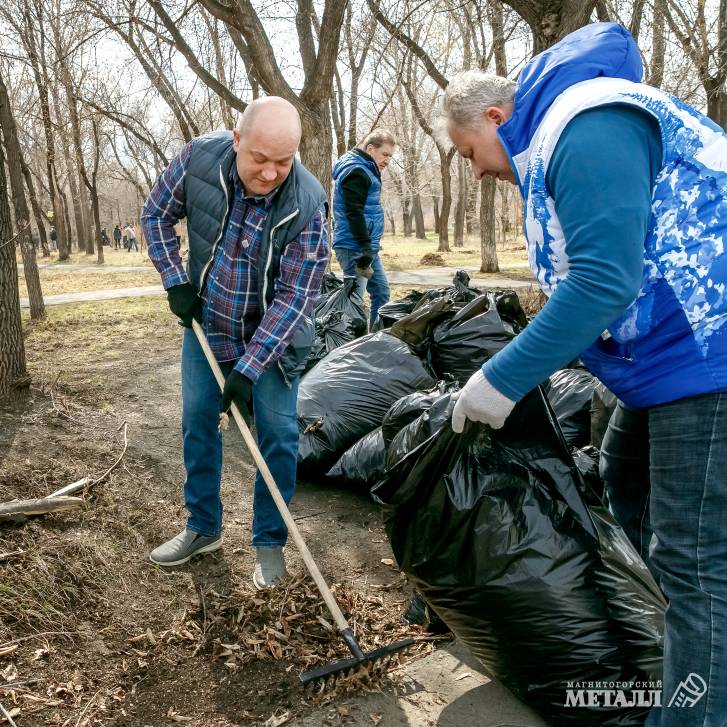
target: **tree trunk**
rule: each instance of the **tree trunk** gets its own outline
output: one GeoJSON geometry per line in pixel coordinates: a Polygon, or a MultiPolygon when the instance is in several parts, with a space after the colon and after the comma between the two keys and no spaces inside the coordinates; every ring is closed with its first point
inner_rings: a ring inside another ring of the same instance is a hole
{"type": "Polygon", "coordinates": [[[596,0],[552,0],[537,2],[530,0],[504,0],[512,8],[529,24],[533,39],[533,55],[538,54],[550,47],[568,34],[588,23],[593,10],[596,4],[596,0]]]}
{"type": "Polygon", "coordinates": [[[708,95],[707,113],[708,117],[727,131],[727,95],[722,84],[716,85],[704,84],[708,95]]]}
{"type": "Polygon", "coordinates": [[[25,195],[21,158],[22,154],[17,134],[17,130],[4,80],[0,77],[0,126],[6,150],[15,219],[24,266],[24,274],[28,290],[31,318],[39,319],[44,317],[45,311],[32,236],[30,215],[25,195]]]}
{"type": "Polygon", "coordinates": [[[464,243],[465,216],[467,204],[468,182],[463,159],[458,156],[457,164],[458,186],[458,196],[455,208],[454,233],[454,247],[462,247],[464,243]]]}
{"type": "MultiPolygon", "coordinates": [[[[80,184],[80,190],[83,212],[83,218],[85,225],[83,238],[86,255],[93,255],[95,251],[95,246],[96,236],[94,233],[94,219],[93,203],[89,196],[89,191],[81,175],[80,184]]],[[[82,249],[80,241],[79,242],[79,249],[82,249]]]]}
{"type": "Polygon", "coordinates": [[[403,233],[405,237],[410,237],[413,233],[412,221],[411,196],[406,192],[402,199],[402,211],[403,233]]]}
{"type": "Polygon", "coordinates": [[[386,206],[385,211],[386,217],[388,218],[391,228],[391,234],[394,235],[396,234],[395,218],[391,210],[386,206]]]}
{"type": "Polygon", "coordinates": [[[41,209],[36,196],[35,188],[29,168],[23,158],[22,160],[22,170],[26,186],[36,222],[42,250],[43,257],[49,257],[50,253],[47,234],[45,227],[47,220],[41,209]]]}
{"type": "Polygon", "coordinates": [[[7,196],[7,183],[5,175],[5,161],[2,146],[0,146],[0,279],[3,283],[0,287],[0,359],[0,398],[7,396],[17,382],[26,376],[26,365],[20,308],[17,269],[14,242],[8,242],[13,237],[12,230],[10,208],[7,196]]]}
{"type": "MultiPolygon", "coordinates": [[[[59,199],[59,212],[60,210],[59,220],[56,226],[57,235],[59,240],[62,233],[66,242],[65,254],[63,256],[61,253],[60,243],[58,241],[59,249],[59,261],[68,259],[71,252],[71,245],[72,233],[70,223],[70,214],[67,196],[64,190],[59,186],[57,189],[57,196],[59,199]],[[58,231],[61,227],[63,232],[58,231]]],[[[83,249],[81,246],[79,249],[83,249]]]]}
{"type": "Polygon", "coordinates": [[[477,212],[477,202],[479,194],[478,185],[470,182],[468,185],[468,190],[466,214],[466,232],[468,236],[479,232],[479,220],[477,212]]]}
{"type": "Polygon", "coordinates": [[[447,153],[438,145],[437,146],[440,158],[440,165],[442,196],[442,203],[439,220],[439,241],[438,252],[449,252],[449,232],[448,228],[451,203],[451,182],[450,169],[453,152],[447,153]]]}
{"type": "Polygon", "coordinates": [[[650,69],[648,83],[656,87],[661,87],[664,71],[665,47],[665,21],[663,3],[667,0],[654,0],[653,11],[652,38],[652,49],[650,69]]]}
{"type": "Polygon", "coordinates": [[[420,195],[417,191],[413,196],[412,212],[415,225],[415,235],[416,239],[424,240],[426,239],[424,219],[420,195]]]}
{"type": "Polygon", "coordinates": [[[300,108],[303,132],[300,147],[300,157],[302,162],[306,167],[320,182],[323,186],[329,199],[331,194],[331,169],[332,131],[327,102],[324,102],[317,111],[300,108]]]}
{"type": "Polygon", "coordinates": [[[434,231],[438,236],[440,229],[440,223],[439,200],[436,195],[432,194],[433,211],[434,221],[434,231]]]}
{"type": "Polygon", "coordinates": [[[487,273],[499,272],[496,243],[495,204],[496,181],[493,177],[487,176],[480,182],[481,195],[479,220],[480,230],[481,263],[480,272],[487,273]]]}

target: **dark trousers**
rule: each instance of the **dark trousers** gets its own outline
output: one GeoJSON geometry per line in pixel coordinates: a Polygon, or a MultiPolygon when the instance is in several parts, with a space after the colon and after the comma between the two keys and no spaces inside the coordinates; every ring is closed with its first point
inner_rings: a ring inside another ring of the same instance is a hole
{"type": "Polygon", "coordinates": [[[727,392],[693,397],[643,410],[630,409],[619,402],[602,443],[601,470],[612,510],[636,549],[641,553],[669,602],[665,619],[664,665],[662,707],[651,709],[646,727],[715,727],[727,724],[727,392]]]}

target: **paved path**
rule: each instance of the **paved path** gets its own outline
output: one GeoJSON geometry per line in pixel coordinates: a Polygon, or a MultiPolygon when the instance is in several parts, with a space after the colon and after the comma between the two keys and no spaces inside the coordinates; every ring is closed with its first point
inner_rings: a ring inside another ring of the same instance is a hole
{"type": "MultiPolygon", "coordinates": [[[[161,285],[135,287],[89,291],[45,296],[44,301],[46,306],[124,298],[129,297],[160,296],[165,293],[161,285]]],[[[413,270],[395,271],[387,273],[390,284],[395,285],[419,287],[441,287],[451,284],[453,275],[459,268],[450,267],[433,267],[413,270]]],[[[516,289],[529,288],[534,282],[513,279],[500,275],[483,275],[475,269],[466,269],[471,276],[471,285],[482,288],[512,288],[516,289]]],[[[29,303],[27,298],[20,298],[21,307],[28,308],[29,303]]],[[[121,270],[123,266],[109,266],[107,269],[121,270]]],[[[87,266],[98,271],[102,266],[87,266]]],[[[71,269],[77,266],[63,266],[71,269]]],[[[55,270],[62,266],[55,265],[55,270]]],[[[150,268],[133,268],[147,270],[150,268]]]]}
{"type": "MultiPolygon", "coordinates": [[[[148,271],[155,272],[153,265],[136,265],[132,264],[128,265],[94,264],[79,263],[69,264],[39,263],[37,269],[44,269],[61,271],[108,272],[143,272],[148,271]]],[[[18,263],[18,269],[22,270],[24,267],[22,263],[18,263]]]]}

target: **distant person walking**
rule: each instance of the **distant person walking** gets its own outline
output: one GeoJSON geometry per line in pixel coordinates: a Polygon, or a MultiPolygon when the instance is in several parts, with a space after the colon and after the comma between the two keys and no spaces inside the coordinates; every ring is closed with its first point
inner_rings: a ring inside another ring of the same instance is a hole
{"type": "Polygon", "coordinates": [[[114,240],[114,249],[121,249],[121,243],[122,235],[119,223],[117,224],[114,229],[112,233],[114,240]]]}
{"type": "Polygon", "coordinates": [[[51,245],[50,245],[52,250],[57,250],[57,234],[56,230],[55,225],[51,224],[49,234],[51,245]]]}
{"type": "Polygon", "coordinates": [[[385,272],[378,253],[384,229],[384,212],[381,202],[381,173],[388,165],[395,151],[396,140],[390,132],[379,129],[368,134],[359,146],[347,152],[335,163],[332,174],[334,182],[333,211],[335,223],[333,245],[339,263],[345,276],[356,276],[361,296],[367,290],[371,298],[370,321],[372,327],[377,317],[379,308],[389,300],[389,287],[385,272]]]}
{"type": "Polygon", "coordinates": [[[135,229],[133,223],[128,223],[124,231],[127,239],[127,252],[131,252],[132,245],[137,252],[139,251],[135,229]]]}
{"type": "Polygon", "coordinates": [[[100,235],[103,247],[104,246],[110,246],[110,240],[107,233],[107,232],[105,227],[101,229],[100,235]]]}

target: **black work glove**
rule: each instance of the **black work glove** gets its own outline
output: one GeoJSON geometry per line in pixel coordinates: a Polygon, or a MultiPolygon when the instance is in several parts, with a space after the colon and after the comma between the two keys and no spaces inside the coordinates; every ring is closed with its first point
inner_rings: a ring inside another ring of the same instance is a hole
{"type": "Polygon", "coordinates": [[[222,393],[222,400],[220,412],[228,412],[233,401],[237,406],[244,419],[249,424],[251,420],[253,384],[246,376],[233,369],[226,378],[222,393]]]}
{"type": "Polygon", "coordinates": [[[373,273],[373,269],[370,267],[373,260],[373,254],[371,249],[366,247],[361,249],[361,255],[357,258],[356,265],[356,272],[360,275],[368,279],[372,277],[373,273]]]}
{"type": "Polygon", "coordinates": [[[171,310],[180,320],[183,326],[191,329],[193,318],[201,323],[202,317],[202,310],[201,301],[194,286],[190,283],[178,284],[167,289],[168,302],[171,310]]]}

